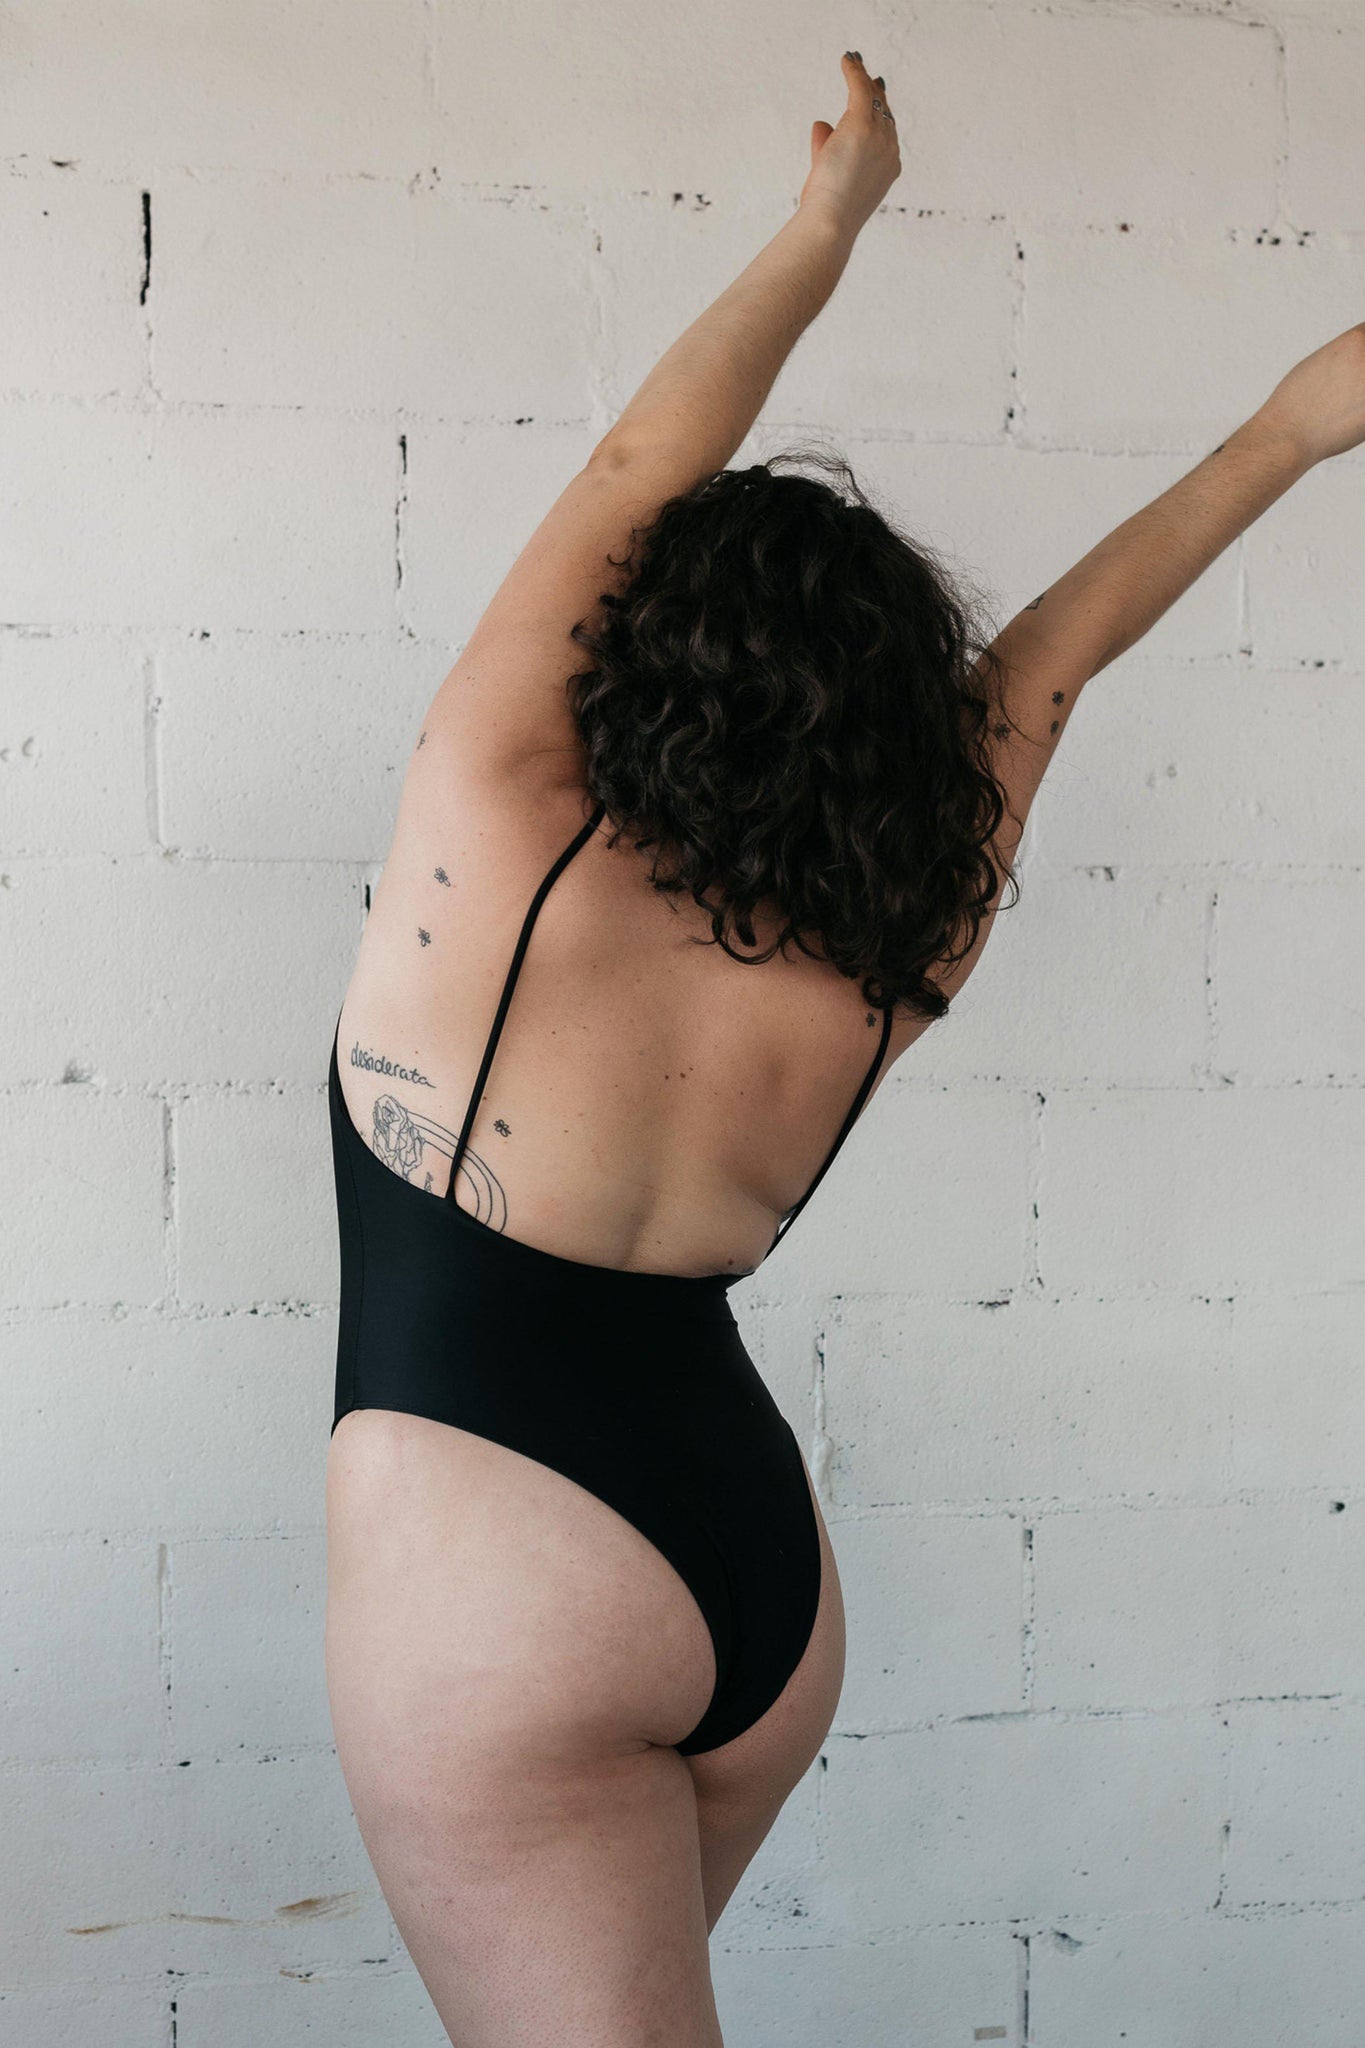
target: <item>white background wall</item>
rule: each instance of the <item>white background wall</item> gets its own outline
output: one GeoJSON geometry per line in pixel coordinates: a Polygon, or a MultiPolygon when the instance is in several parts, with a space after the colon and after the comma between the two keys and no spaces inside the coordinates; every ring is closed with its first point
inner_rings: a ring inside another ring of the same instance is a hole
{"type": "MultiPolygon", "coordinates": [[[[331,1030],[419,714],[521,541],[658,354],[787,218],[850,42],[890,81],[906,168],[742,457],[817,427],[921,535],[952,548],[1006,615],[1225,435],[1296,358],[1365,314],[1365,15],[1358,2],[797,5],[680,9],[430,0],[153,5],[13,0],[0,18],[5,109],[0,329],[0,897],[4,963],[0,2037],[23,2048],[432,2047],[444,2039],[369,1871],[334,1759],[321,1676],[322,1513],[337,1288],[323,1081],[331,1030]]],[[[715,1972],[732,2048],[1356,2046],[1365,1900],[1365,1277],[1360,1186],[1365,1134],[1363,459],[1312,474],[1081,702],[1030,827],[1023,891],[960,1005],[909,1056],[741,1317],[821,1480],[850,1606],[849,1677],[835,1730],[715,1935],[715,1972]]]]}

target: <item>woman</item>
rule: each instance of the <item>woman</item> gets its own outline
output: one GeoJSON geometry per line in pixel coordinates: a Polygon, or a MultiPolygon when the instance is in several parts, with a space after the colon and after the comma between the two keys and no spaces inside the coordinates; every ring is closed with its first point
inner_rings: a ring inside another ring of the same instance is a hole
{"type": "Polygon", "coordinates": [[[1314,463],[1365,438],[1365,329],[1353,329],[1297,366],[1222,447],[1088,554],[985,647],[938,564],[879,515],[836,462],[822,479],[766,465],[727,472],[792,346],[835,287],[857,235],[900,171],[894,118],[856,51],[842,59],[849,103],[836,129],[818,121],[799,211],[665,356],[534,533],[431,704],[409,763],[394,840],[338,1021],[329,1081],[343,1265],[337,1399],[328,1470],[328,1675],[339,1755],[364,1839],[406,1945],[459,2048],[718,2043],[706,1935],[832,1721],[844,1667],[843,1611],[829,1539],[797,1443],[744,1352],[725,1290],[762,1260],[893,1063],[946,1007],[979,958],[1035,793],[1084,684],[1147,629],[1245,527],[1314,463]]]}

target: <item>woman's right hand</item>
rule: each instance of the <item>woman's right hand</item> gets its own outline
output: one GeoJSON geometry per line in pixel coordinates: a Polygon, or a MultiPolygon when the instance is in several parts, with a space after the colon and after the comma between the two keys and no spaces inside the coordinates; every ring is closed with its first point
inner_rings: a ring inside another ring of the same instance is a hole
{"type": "Polygon", "coordinates": [[[1288,434],[1300,449],[1307,467],[1365,443],[1365,326],[1364,322],[1343,332],[1297,364],[1277,385],[1260,410],[1260,420],[1288,434]]]}
{"type": "Polygon", "coordinates": [[[840,60],[848,87],[848,105],[836,128],[822,120],[813,123],[811,139],[812,166],[799,199],[801,209],[826,210],[850,233],[856,234],[880,204],[901,170],[896,124],[888,105],[883,80],[871,80],[859,56],[847,51],[840,60]]]}

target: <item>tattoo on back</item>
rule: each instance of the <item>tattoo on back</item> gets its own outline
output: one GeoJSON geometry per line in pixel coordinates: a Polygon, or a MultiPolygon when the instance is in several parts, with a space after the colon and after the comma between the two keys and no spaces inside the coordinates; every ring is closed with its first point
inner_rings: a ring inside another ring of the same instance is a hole
{"type": "Polygon", "coordinates": [[[362,1047],[358,1041],[353,1043],[350,1054],[350,1064],[355,1067],[431,1088],[436,1086],[435,1082],[414,1067],[393,1062],[388,1056],[362,1047]]]}
{"type": "MultiPolygon", "coordinates": [[[[444,1190],[458,1141],[456,1134],[435,1119],[413,1112],[392,1093],[378,1096],[372,1113],[371,1148],[380,1161],[403,1179],[434,1193],[436,1183],[444,1190]]],[[[459,1188],[472,1196],[472,1211],[477,1220],[498,1231],[506,1230],[507,1203],[504,1189],[481,1156],[467,1145],[460,1163],[459,1188]]]]}

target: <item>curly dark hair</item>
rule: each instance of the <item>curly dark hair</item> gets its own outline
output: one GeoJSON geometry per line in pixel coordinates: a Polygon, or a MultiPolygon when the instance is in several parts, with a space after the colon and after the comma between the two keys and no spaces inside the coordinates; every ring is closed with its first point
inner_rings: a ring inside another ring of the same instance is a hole
{"type": "Polygon", "coordinates": [[[759,964],[792,943],[857,981],[869,1005],[907,1004],[915,1014],[940,1017],[949,1003],[927,972],[968,952],[1003,878],[992,844],[1007,807],[988,751],[992,725],[1004,718],[1000,663],[976,621],[975,598],[950,577],[937,553],[905,535],[859,483],[844,456],[808,443],[739,470],[722,470],[666,501],[649,522],[633,526],[621,591],[600,593],[601,622],[577,621],[570,633],[594,664],[568,678],[569,700],[585,750],[587,788],[605,807],[613,834],[652,852],[650,879],[661,891],[689,893],[711,916],[712,940],[737,959],[759,964]],[[752,921],[761,905],[776,906],[784,921],[777,940],[760,950],[752,921]],[[796,463],[816,466],[825,478],[795,472],[796,463]]]}

